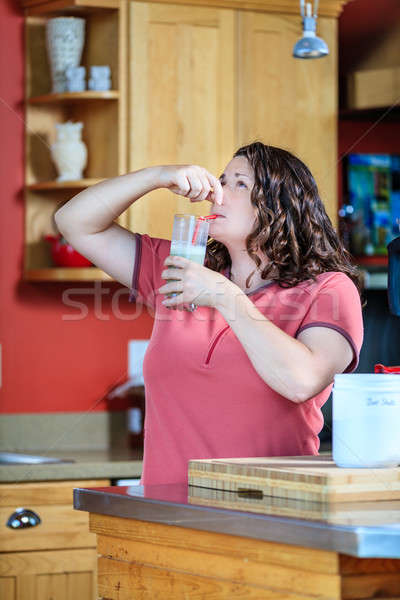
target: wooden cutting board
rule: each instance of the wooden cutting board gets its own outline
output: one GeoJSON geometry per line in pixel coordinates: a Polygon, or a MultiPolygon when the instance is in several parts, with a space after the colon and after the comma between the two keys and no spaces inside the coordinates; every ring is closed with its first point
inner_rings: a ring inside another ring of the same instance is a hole
{"type": "Polygon", "coordinates": [[[338,502],[353,502],[377,500],[400,500],[400,468],[358,469],[337,468],[330,455],[319,456],[234,458],[194,460],[189,460],[188,483],[192,486],[238,492],[242,497],[246,496],[261,497],[266,496],[324,503],[329,505],[338,502]]]}
{"type": "Polygon", "coordinates": [[[268,496],[257,497],[236,492],[192,486],[188,487],[188,502],[191,504],[221,508],[231,509],[254,513],[303,519],[321,521],[331,524],[340,525],[374,526],[387,525],[393,523],[400,523],[400,500],[393,500],[353,502],[336,502],[329,505],[325,503],[268,496]]]}

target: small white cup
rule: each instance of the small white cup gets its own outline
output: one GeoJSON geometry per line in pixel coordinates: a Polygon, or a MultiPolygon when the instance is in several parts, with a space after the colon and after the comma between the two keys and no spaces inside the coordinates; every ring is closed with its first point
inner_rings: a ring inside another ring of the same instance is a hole
{"type": "Polygon", "coordinates": [[[333,430],[332,441],[333,459],[337,466],[348,468],[367,468],[396,467],[400,462],[400,375],[388,374],[339,374],[334,377],[333,400],[333,430]]]}

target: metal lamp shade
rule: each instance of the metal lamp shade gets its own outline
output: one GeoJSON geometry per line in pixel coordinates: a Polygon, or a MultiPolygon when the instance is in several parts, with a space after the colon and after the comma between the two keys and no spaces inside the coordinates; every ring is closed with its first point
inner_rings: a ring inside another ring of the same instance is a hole
{"type": "Polygon", "coordinates": [[[324,40],[314,35],[315,36],[306,35],[301,38],[295,45],[293,49],[293,55],[295,58],[308,59],[319,58],[329,55],[329,50],[327,45],[324,40]]]}

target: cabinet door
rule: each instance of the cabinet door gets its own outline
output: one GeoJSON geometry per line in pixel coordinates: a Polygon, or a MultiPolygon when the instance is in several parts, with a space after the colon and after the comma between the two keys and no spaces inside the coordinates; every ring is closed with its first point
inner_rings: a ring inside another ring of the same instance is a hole
{"type": "Polygon", "coordinates": [[[78,600],[94,600],[96,596],[96,571],[97,553],[95,549],[85,549],[83,550],[28,552],[23,552],[4,554],[0,554],[0,600],[78,600]]]}
{"type": "Polygon", "coordinates": [[[72,509],[74,487],[101,487],[109,485],[109,480],[70,480],[72,481],[7,483],[0,484],[0,518],[2,525],[2,534],[0,538],[0,600],[93,600],[96,596],[96,579],[97,557],[95,536],[88,531],[88,513],[72,509]],[[33,510],[41,519],[39,526],[23,529],[10,529],[6,527],[8,519],[18,506],[33,510]]]}
{"type": "MultiPolygon", "coordinates": [[[[129,170],[135,170],[149,165],[166,164],[199,164],[218,176],[234,152],[235,79],[234,49],[235,15],[233,10],[166,4],[132,2],[130,7],[129,106],[129,170]]],[[[157,190],[134,204],[129,210],[129,226],[132,230],[158,237],[170,238],[174,213],[185,212],[196,214],[209,214],[211,205],[207,202],[193,203],[166,190],[157,190]]]]}
{"type": "Polygon", "coordinates": [[[293,46],[301,34],[301,19],[297,16],[239,11],[238,84],[238,109],[239,145],[258,139],[268,144],[282,147],[298,155],[308,166],[316,179],[322,199],[332,220],[336,224],[337,197],[337,19],[318,18],[318,35],[324,38],[329,47],[330,55],[324,58],[311,60],[294,59],[292,55],[293,46]]]}

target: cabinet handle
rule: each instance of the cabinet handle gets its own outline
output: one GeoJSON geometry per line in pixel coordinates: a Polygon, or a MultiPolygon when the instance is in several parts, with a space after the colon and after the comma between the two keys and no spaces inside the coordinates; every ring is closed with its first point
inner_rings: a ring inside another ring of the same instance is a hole
{"type": "Polygon", "coordinates": [[[14,529],[20,529],[29,528],[37,526],[41,523],[40,517],[33,511],[29,509],[23,508],[19,508],[14,511],[11,515],[7,521],[7,527],[14,529]]]}

